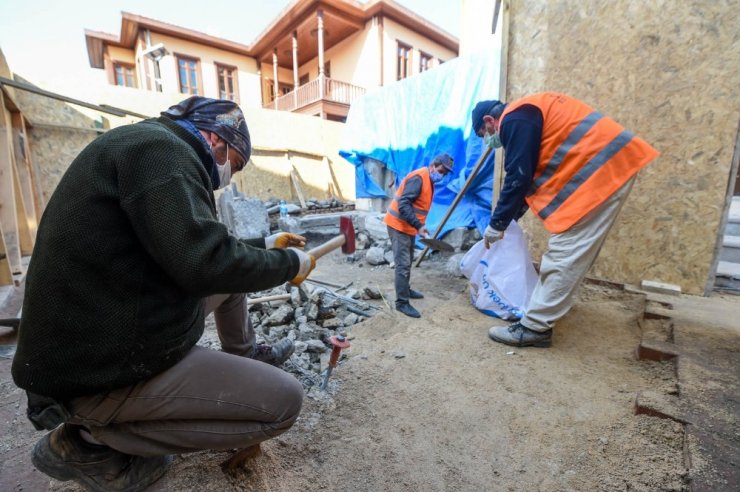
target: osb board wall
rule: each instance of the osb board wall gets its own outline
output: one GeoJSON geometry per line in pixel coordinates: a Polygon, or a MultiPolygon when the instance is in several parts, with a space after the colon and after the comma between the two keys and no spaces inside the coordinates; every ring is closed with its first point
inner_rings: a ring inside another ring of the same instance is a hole
{"type": "MultiPolygon", "coordinates": [[[[731,164],[740,114],[740,0],[699,1],[567,0],[519,0],[511,2],[507,99],[511,101],[528,94],[544,91],[559,91],[577,97],[623,124],[661,151],[662,155],[640,173],[632,192],[590,273],[613,281],[631,283],[651,279],[680,285],[684,292],[703,294],[710,278],[731,169],[731,164]]],[[[531,237],[530,247],[536,260],[545,249],[548,235],[539,221],[529,212],[521,222],[531,237]]]]}

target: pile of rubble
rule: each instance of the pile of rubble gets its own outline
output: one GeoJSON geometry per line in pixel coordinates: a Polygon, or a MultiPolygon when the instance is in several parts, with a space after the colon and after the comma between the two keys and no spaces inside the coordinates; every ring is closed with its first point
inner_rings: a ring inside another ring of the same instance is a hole
{"type": "MultiPolygon", "coordinates": [[[[298,287],[287,285],[249,295],[247,299],[250,319],[259,343],[273,344],[286,337],[294,342],[295,352],[282,368],[296,375],[307,390],[320,384],[321,374],[325,369],[331,349],[330,337],[341,334],[352,339],[351,327],[376,313],[381,308],[368,301],[382,299],[381,291],[375,287],[366,287],[360,290],[340,287],[337,291],[308,280],[298,287]],[[338,294],[341,290],[346,290],[346,294],[338,294]]],[[[220,349],[220,344],[215,329],[213,318],[209,317],[206,334],[199,343],[203,346],[220,349]]]]}

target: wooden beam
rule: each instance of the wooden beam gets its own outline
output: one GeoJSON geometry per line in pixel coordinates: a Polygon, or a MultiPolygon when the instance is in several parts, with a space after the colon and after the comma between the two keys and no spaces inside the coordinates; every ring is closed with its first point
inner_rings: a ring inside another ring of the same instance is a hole
{"type": "Polygon", "coordinates": [[[13,160],[12,132],[10,112],[6,109],[4,97],[0,90],[0,222],[5,242],[5,253],[10,265],[11,273],[21,273],[21,255],[18,230],[14,181],[13,160]]]}
{"type": "Polygon", "coordinates": [[[292,164],[292,168],[290,172],[291,180],[302,208],[307,208],[307,206],[303,191],[300,182],[300,178],[295,168],[292,164]]]}
{"type": "MultiPolygon", "coordinates": [[[[19,223],[22,219],[27,225],[31,250],[34,244],[38,225],[38,197],[36,193],[35,182],[31,165],[30,150],[23,116],[20,112],[12,114],[14,149],[14,168],[16,179],[16,191],[24,212],[18,216],[19,223]]],[[[21,243],[22,254],[32,254],[29,250],[21,243]]]]}

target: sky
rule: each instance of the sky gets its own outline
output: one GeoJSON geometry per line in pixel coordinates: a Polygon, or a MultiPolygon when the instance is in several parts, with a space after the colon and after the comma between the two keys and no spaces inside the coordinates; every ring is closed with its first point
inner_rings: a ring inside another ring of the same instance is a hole
{"type": "MultiPolygon", "coordinates": [[[[176,0],[0,0],[0,47],[12,71],[37,84],[47,85],[55,79],[82,77],[90,74],[84,35],[85,28],[120,35],[121,11],[125,11],[238,42],[247,45],[251,44],[292,0],[212,0],[208,1],[176,0]]],[[[461,0],[430,1],[426,0],[395,0],[400,4],[439,26],[452,35],[459,37],[461,10],[461,0]]]]}

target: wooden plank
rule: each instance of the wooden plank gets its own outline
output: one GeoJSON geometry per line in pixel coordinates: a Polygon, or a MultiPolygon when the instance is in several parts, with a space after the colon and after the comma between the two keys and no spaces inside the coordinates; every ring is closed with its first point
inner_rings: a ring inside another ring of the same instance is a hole
{"type": "Polygon", "coordinates": [[[38,224],[39,210],[39,202],[31,159],[30,147],[28,141],[28,136],[25,125],[25,120],[21,112],[12,113],[13,135],[15,154],[15,168],[18,177],[20,192],[25,209],[25,215],[33,242],[35,242],[36,232],[38,224]]]}
{"type": "Polygon", "coordinates": [[[16,169],[13,165],[13,176],[15,196],[15,200],[16,218],[18,226],[18,238],[21,256],[28,256],[32,253],[34,241],[31,230],[35,231],[35,220],[29,217],[26,211],[26,207],[24,203],[19,176],[16,169]]]}
{"type": "Polygon", "coordinates": [[[10,265],[6,251],[4,236],[2,228],[2,224],[0,224],[0,285],[13,285],[13,277],[10,265]]]}
{"type": "MultiPolygon", "coordinates": [[[[507,93],[507,83],[509,40],[510,4],[510,0],[499,0],[496,5],[495,14],[496,21],[501,17],[501,50],[499,76],[499,90],[498,99],[505,102],[508,98],[507,93]]],[[[503,183],[504,171],[503,163],[505,158],[503,148],[500,148],[495,151],[494,164],[494,174],[491,209],[492,213],[500,196],[500,191],[503,183]]]]}
{"type": "Polygon", "coordinates": [[[292,166],[290,173],[292,183],[302,208],[307,208],[306,202],[300,182],[300,179],[295,166],[292,166]]]}
{"type": "Polygon", "coordinates": [[[13,172],[13,158],[12,135],[10,112],[6,108],[3,94],[0,90],[0,223],[5,243],[4,251],[9,262],[12,274],[22,272],[21,261],[21,254],[18,236],[18,228],[16,212],[15,192],[13,172]]]}

